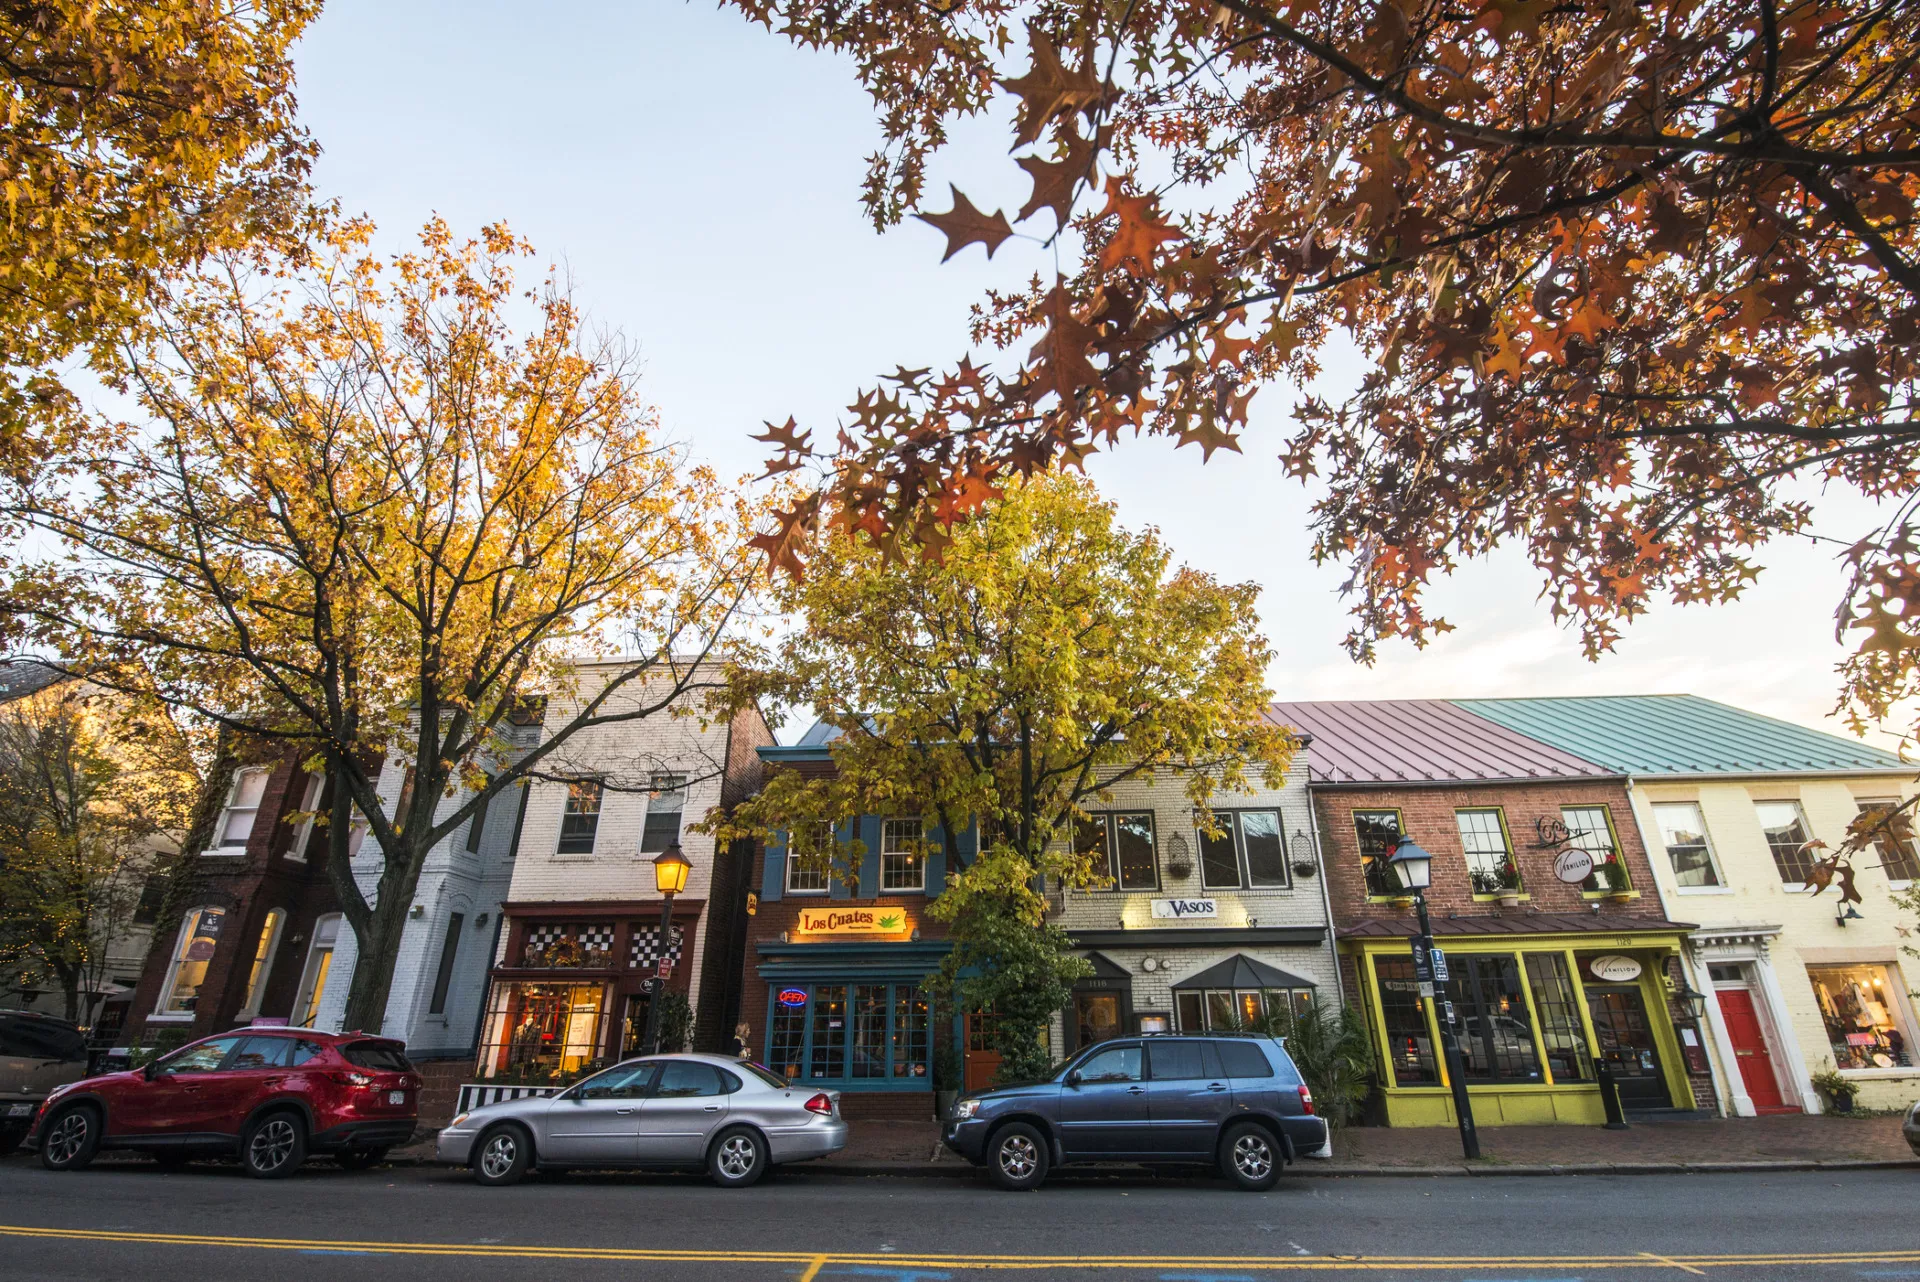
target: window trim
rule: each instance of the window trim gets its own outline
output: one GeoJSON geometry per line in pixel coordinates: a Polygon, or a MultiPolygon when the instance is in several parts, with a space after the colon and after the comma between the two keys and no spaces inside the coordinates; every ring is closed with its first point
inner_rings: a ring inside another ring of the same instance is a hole
{"type": "Polygon", "coordinates": [[[886,861],[889,853],[905,853],[891,851],[889,847],[889,826],[896,823],[912,823],[919,827],[918,841],[925,843],[927,826],[923,816],[895,816],[881,818],[881,826],[878,877],[878,890],[881,895],[916,894],[926,894],[929,856],[923,849],[917,857],[919,878],[916,886],[891,886],[887,884],[888,870],[886,861]]]}
{"type": "Polygon", "coordinates": [[[1706,820],[1703,808],[1698,799],[1679,798],[1675,799],[1650,801],[1654,829],[1661,839],[1661,848],[1668,872],[1673,876],[1676,891],[1680,894],[1732,893],[1706,820]],[[1660,817],[1660,807],[1690,806],[1698,819],[1702,846],[1707,856],[1707,865],[1714,881],[1705,885],[1688,885],[1680,882],[1679,873],[1673,862],[1672,849],[1660,817]]]}
{"type": "Polygon", "coordinates": [[[1225,820],[1228,839],[1232,844],[1238,881],[1232,885],[1211,883],[1206,880],[1206,865],[1202,831],[1195,811],[1194,831],[1196,844],[1201,847],[1199,859],[1202,889],[1209,891],[1273,891],[1294,889],[1295,879],[1291,865],[1294,858],[1285,829],[1284,812],[1278,804],[1266,806],[1244,806],[1212,809],[1214,817],[1225,820]],[[1276,833],[1280,842],[1283,880],[1277,885],[1253,885],[1241,817],[1247,814],[1272,814],[1276,820],[1276,833]]]}
{"type": "Polygon", "coordinates": [[[1154,894],[1162,891],[1163,883],[1158,836],[1157,812],[1150,807],[1105,809],[1085,812],[1087,819],[1097,822],[1102,830],[1105,844],[1106,870],[1111,884],[1090,892],[1106,894],[1154,894]],[[1145,816],[1148,821],[1154,879],[1150,886],[1123,886],[1119,859],[1115,819],[1122,816],[1145,816]]]}
{"type": "Polygon", "coordinates": [[[819,1086],[830,1089],[875,1090],[932,1089],[935,1034],[939,1026],[937,1004],[912,981],[825,977],[794,983],[770,983],[766,987],[768,1013],[762,1043],[765,1067],[784,1078],[784,1066],[776,1063],[774,1041],[777,1012],[799,1011],[801,1039],[794,1051],[802,1072],[788,1081],[796,1088],[819,1086]],[[856,989],[876,986],[887,990],[885,1001],[885,1074],[857,1077],[852,1074],[855,1025],[856,989]],[[817,990],[822,987],[843,989],[846,1008],[841,1075],[813,1077],[815,1017],[814,1010],[817,990]],[[910,1000],[917,998],[925,1001],[925,1058],[920,1061],[922,1073],[895,1074],[900,1034],[899,1009],[903,993],[910,1000]],[[785,1008],[778,1001],[778,995],[785,988],[802,989],[808,994],[805,1005],[785,1008]]]}
{"type": "Polygon", "coordinates": [[[1790,891],[1801,889],[1808,884],[1804,877],[1794,880],[1789,880],[1780,866],[1780,856],[1767,836],[1767,825],[1760,820],[1760,807],[1767,805],[1787,805],[1792,807],[1802,832],[1807,840],[1813,840],[1816,835],[1800,798],[1764,797],[1750,797],[1756,821],[1761,830],[1762,844],[1768,851],[1775,870],[1779,885],[1790,891]]]}
{"type": "Polygon", "coordinates": [[[1510,894],[1525,899],[1530,898],[1526,888],[1526,878],[1522,872],[1503,805],[1455,807],[1456,836],[1460,839],[1469,887],[1473,887],[1473,897],[1476,902],[1489,902],[1510,894]],[[1513,868],[1515,884],[1512,888],[1482,891],[1474,884],[1474,853],[1466,850],[1466,834],[1460,823],[1461,815],[1492,813],[1496,818],[1503,845],[1506,862],[1513,868]]]}
{"type": "Polygon", "coordinates": [[[554,853],[556,858],[589,858],[596,854],[599,823],[603,814],[606,795],[604,780],[596,777],[571,780],[564,784],[563,803],[554,853]],[[591,787],[594,791],[594,807],[591,812],[592,826],[586,835],[586,848],[582,850],[571,850],[567,848],[568,839],[567,824],[568,817],[578,817],[588,812],[577,811],[570,814],[568,808],[576,798],[575,788],[591,787]]]}
{"type": "MultiPolygon", "coordinates": [[[[1623,890],[1602,889],[1588,890],[1583,887],[1581,893],[1584,899],[1602,899],[1614,894],[1625,893],[1638,893],[1620,840],[1619,831],[1608,804],[1602,801],[1565,804],[1559,806],[1561,823],[1565,827],[1568,810],[1600,810],[1603,814],[1612,851],[1612,862],[1618,864],[1625,882],[1623,890]]],[[[1594,875],[1598,875],[1600,865],[1596,864],[1594,875]]]]}
{"type": "Polygon", "coordinates": [[[306,848],[317,825],[316,820],[317,809],[327,778],[324,772],[307,774],[308,781],[302,791],[299,809],[308,815],[295,826],[292,840],[285,853],[285,858],[294,862],[306,863],[308,859],[306,848]]]}
{"type": "Polygon", "coordinates": [[[642,855],[656,854],[677,843],[684,826],[684,816],[690,788],[689,775],[673,772],[652,772],[649,781],[649,792],[638,844],[638,853],[642,855]],[[650,845],[649,829],[654,818],[674,815],[674,829],[664,845],[650,845]],[[679,805],[671,811],[656,808],[657,802],[669,794],[677,796],[679,805]]]}
{"type": "Polygon", "coordinates": [[[256,765],[240,767],[233,771],[226,798],[210,836],[210,846],[201,852],[203,857],[238,858],[246,855],[264,805],[266,787],[272,772],[269,767],[256,765]],[[252,815],[247,837],[237,843],[227,843],[224,837],[232,817],[238,811],[248,811],[252,815]],[[251,806],[239,806],[235,804],[244,780],[255,775],[262,776],[261,801],[251,806]]]}
{"type": "MultiPolygon", "coordinates": [[[[821,870],[822,884],[817,887],[795,887],[794,874],[799,865],[789,829],[782,853],[782,887],[784,895],[801,897],[826,896],[831,895],[833,875],[831,866],[821,870]]],[[[832,841],[837,845],[838,826],[828,821],[821,821],[821,826],[826,828],[832,841]]]]}
{"type": "Polygon", "coordinates": [[[1370,806],[1354,807],[1350,806],[1348,810],[1349,826],[1354,833],[1356,841],[1356,852],[1359,857],[1363,889],[1369,902],[1380,903],[1390,902],[1405,897],[1399,892],[1383,894],[1375,892],[1367,882],[1367,867],[1369,862],[1359,828],[1359,816],[1366,815],[1393,814],[1396,834],[1403,837],[1407,834],[1403,810],[1399,807],[1370,806]]]}
{"type": "MultiPolygon", "coordinates": [[[[149,1019],[192,1021],[197,1015],[197,1010],[175,1011],[169,1009],[175,984],[181,967],[185,961],[185,952],[191,941],[197,934],[201,914],[212,913],[224,922],[228,909],[220,905],[202,904],[187,909],[182,915],[168,965],[158,991],[156,1006],[149,1019]]],[[[217,951],[219,936],[215,935],[215,946],[217,951]]]]}
{"type": "MultiPolygon", "coordinates": [[[[1853,799],[1856,806],[1856,816],[1869,807],[1878,808],[1884,806],[1898,807],[1906,800],[1898,796],[1861,797],[1856,795],[1853,799]]],[[[1913,886],[1915,878],[1886,876],[1889,886],[1895,890],[1906,890],[1913,886]]],[[[1873,840],[1874,851],[1883,861],[1879,867],[1884,876],[1887,872],[1884,861],[1886,856],[1880,849],[1880,838],[1873,840]]],[[[1920,866],[1920,849],[1909,849],[1907,853],[1909,860],[1920,866]]],[[[1889,833],[1886,840],[1894,841],[1889,833]]]]}
{"type": "Polygon", "coordinates": [[[249,968],[246,993],[236,1018],[243,1021],[249,1020],[258,1015],[278,952],[287,916],[286,911],[277,907],[270,910],[264,923],[249,968]]]}

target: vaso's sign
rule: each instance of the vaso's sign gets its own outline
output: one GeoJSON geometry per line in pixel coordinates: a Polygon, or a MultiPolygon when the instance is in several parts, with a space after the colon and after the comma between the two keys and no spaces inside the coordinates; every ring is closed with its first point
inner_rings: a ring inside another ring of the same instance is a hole
{"type": "Polygon", "coordinates": [[[908,929],[904,911],[898,908],[846,908],[824,909],[802,908],[796,930],[804,934],[848,934],[901,933],[908,929]]]}
{"type": "Polygon", "coordinates": [[[1218,917],[1217,900],[1209,898],[1189,899],[1169,898],[1151,900],[1151,916],[1156,919],[1212,918],[1218,917]]]}

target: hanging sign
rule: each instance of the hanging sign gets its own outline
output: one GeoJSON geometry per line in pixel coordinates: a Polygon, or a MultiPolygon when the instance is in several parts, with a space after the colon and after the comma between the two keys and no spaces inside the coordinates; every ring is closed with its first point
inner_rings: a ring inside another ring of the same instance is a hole
{"type": "Polygon", "coordinates": [[[1213,918],[1218,916],[1217,900],[1211,898],[1181,899],[1152,899],[1151,904],[1151,916],[1156,919],[1213,918]]]}
{"type": "Polygon", "coordinates": [[[904,911],[898,908],[801,909],[796,929],[798,933],[838,935],[853,934],[902,933],[908,930],[904,911]]]}
{"type": "Polygon", "coordinates": [[[806,1005],[808,998],[807,990],[795,988],[781,989],[777,995],[777,1000],[781,1005],[789,1007],[801,1007],[806,1005]]]}
{"type": "Polygon", "coordinates": [[[1639,961],[1623,955],[1610,954],[1592,958],[1588,963],[1589,972],[1599,980],[1612,983],[1624,983],[1633,981],[1641,975],[1643,968],[1639,961]]]}
{"type": "Polygon", "coordinates": [[[1559,852],[1554,858],[1553,867],[1556,877],[1564,883],[1575,884],[1583,882],[1593,873],[1595,861],[1587,851],[1576,847],[1569,847],[1559,852]]]}

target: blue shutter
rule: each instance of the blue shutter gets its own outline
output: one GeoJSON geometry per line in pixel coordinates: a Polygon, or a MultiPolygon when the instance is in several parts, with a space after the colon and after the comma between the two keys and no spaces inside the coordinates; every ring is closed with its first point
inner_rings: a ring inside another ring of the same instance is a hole
{"type": "Polygon", "coordinates": [[[872,898],[879,895],[880,878],[882,817],[874,815],[863,815],[859,822],[860,839],[867,846],[859,878],[859,895],[863,898],[872,898]]]}
{"type": "Polygon", "coordinates": [[[927,861],[925,885],[928,896],[936,895],[944,886],[946,871],[946,854],[949,844],[949,839],[943,828],[933,824],[928,830],[928,840],[940,848],[937,852],[930,852],[927,861]]]}
{"type": "Polygon", "coordinates": [[[784,831],[777,835],[777,840],[769,841],[765,851],[761,897],[763,901],[778,901],[783,895],[786,851],[786,835],[784,831]]]}

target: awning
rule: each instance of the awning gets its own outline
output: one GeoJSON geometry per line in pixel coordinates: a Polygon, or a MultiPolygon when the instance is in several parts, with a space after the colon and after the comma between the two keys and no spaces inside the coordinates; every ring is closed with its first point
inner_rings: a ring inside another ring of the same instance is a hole
{"type": "Polygon", "coordinates": [[[1174,990],[1199,989],[1317,988],[1315,983],[1243,954],[1237,954],[1173,985],[1174,990]]]}

